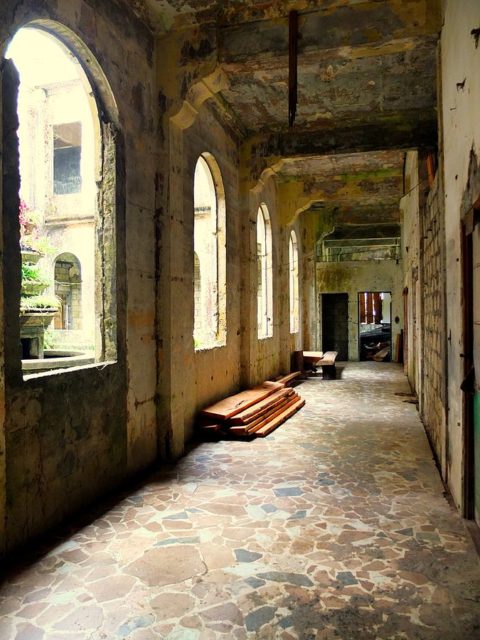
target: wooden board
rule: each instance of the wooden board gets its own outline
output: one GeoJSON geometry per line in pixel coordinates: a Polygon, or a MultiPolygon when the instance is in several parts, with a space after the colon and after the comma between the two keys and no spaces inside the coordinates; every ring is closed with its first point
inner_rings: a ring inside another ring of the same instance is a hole
{"type": "Polygon", "coordinates": [[[221,423],[199,423],[201,424],[197,424],[197,426],[199,430],[204,432],[205,433],[212,433],[221,431],[223,426],[221,423]]]}
{"type": "Polygon", "coordinates": [[[279,403],[267,409],[266,413],[260,416],[251,422],[243,425],[235,425],[229,428],[226,428],[225,431],[232,435],[243,436],[254,435],[256,430],[257,429],[262,427],[278,415],[286,410],[290,406],[298,401],[299,397],[296,393],[290,396],[286,396],[280,399],[279,403]]]}
{"type": "Polygon", "coordinates": [[[290,373],[275,380],[275,382],[284,384],[286,387],[293,380],[298,377],[302,375],[302,371],[297,371],[290,373]]]}
{"type": "Polygon", "coordinates": [[[298,396],[296,395],[291,397],[283,399],[282,403],[271,409],[268,414],[266,414],[260,417],[254,422],[247,425],[246,426],[248,433],[253,433],[259,428],[266,424],[269,421],[285,410],[289,406],[294,403],[298,400],[298,396]]]}
{"type": "Polygon", "coordinates": [[[251,406],[232,417],[229,421],[231,425],[239,425],[248,423],[257,418],[263,411],[268,410],[268,408],[278,403],[283,398],[292,394],[294,390],[287,388],[275,392],[266,398],[251,406]]]}
{"type": "Polygon", "coordinates": [[[379,351],[374,355],[373,355],[372,359],[377,362],[382,361],[389,355],[390,351],[390,347],[385,347],[379,351]]]}
{"type": "Polygon", "coordinates": [[[202,410],[199,415],[210,418],[215,418],[224,420],[230,418],[256,403],[260,401],[279,390],[284,388],[284,384],[268,381],[261,385],[226,398],[202,410]]]}
{"type": "Polygon", "coordinates": [[[303,407],[306,401],[299,397],[299,400],[263,427],[255,432],[255,436],[265,437],[279,426],[295,413],[302,407],[303,407]]]}
{"type": "Polygon", "coordinates": [[[328,366],[334,365],[338,352],[332,351],[328,351],[330,352],[326,352],[321,360],[317,362],[318,365],[323,366],[323,365],[328,366]]]}
{"type": "Polygon", "coordinates": [[[324,353],[320,351],[303,351],[303,359],[312,364],[316,363],[322,359],[324,355],[324,353]]]}

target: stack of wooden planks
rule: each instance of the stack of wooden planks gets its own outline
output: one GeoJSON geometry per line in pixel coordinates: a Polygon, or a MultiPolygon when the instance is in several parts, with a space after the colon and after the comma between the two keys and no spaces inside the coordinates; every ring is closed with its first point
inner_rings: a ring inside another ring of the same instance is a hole
{"type": "Polygon", "coordinates": [[[202,410],[199,417],[198,426],[203,432],[215,432],[236,437],[258,436],[263,437],[269,434],[303,406],[305,402],[293,389],[286,386],[301,373],[296,372],[282,377],[275,381],[267,381],[258,386],[226,398],[202,410]]]}

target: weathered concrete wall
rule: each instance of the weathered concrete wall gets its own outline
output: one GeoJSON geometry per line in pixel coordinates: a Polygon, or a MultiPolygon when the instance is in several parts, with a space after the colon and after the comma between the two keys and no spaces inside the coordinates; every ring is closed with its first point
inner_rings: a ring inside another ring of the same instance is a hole
{"type": "Polygon", "coordinates": [[[424,226],[422,259],[423,279],[423,312],[422,316],[423,350],[422,354],[423,368],[423,380],[422,397],[419,407],[421,416],[438,460],[444,473],[446,458],[446,422],[445,347],[446,343],[445,328],[445,274],[444,270],[445,234],[444,230],[443,193],[441,189],[441,174],[437,172],[436,178],[423,208],[424,226]]]}
{"type": "Polygon", "coordinates": [[[421,330],[420,319],[421,315],[420,256],[421,230],[420,221],[419,192],[418,152],[407,152],[405,167],[405,196],[401,199],[402,225],[402,257],[407,316],[404,320],[404,336],[406,357],[404,363],[404,369],[413,390],[419,395],[422,381],[421,376],[421,330]]]}
{"type": "Polygon", "coordinates": [[[480,194],[470,194],[470,203],[464,202],[464,194],[469,191],[469,168],[473,157],[480,158],[480,119],[479,115],[480,93],[480,47],[470,31],[480,28],[480,4],[475,0],[465,0],[459,10],[458,3],[453,0],[446,0],[445,5],[444,27],[441,38],[441,64],[443,140],[445,208],[446,256],[446,275],[448,356],[448,432],[447,473],[449,486],[457,506],[463,506],[462,478],[464,465],[463,450],[464,439],[463,426],[463,398],[459,388],[463,378],[463,361],[460,355],[463,349],[461,313],[462,307],[461,244],[461,217],[480,194]]]}
{"type": "Polygon", "coordinates": [[[412,387],[418,395],[419,410],[436,457],[445,473],[446,446],[445,349],[445,242],[443,200],[443,192],[441,186],[441,174],[439,170],[430,189],[425,171],[425,158],[419,159],[417,152],[409,152],[406,159],[405,172],[405,195],[402,200],[404,285],[406,290],[407,316],[407,329],[406,333],[407,353],[405,369],[412,387]],[[419,163],[423,164],[419,172],[419,163]]]}
{"type": "MultiPolygon", "coordinates": [[[[31,2],[7,0],[0,6],[0,46],[2,50],[18,28],[36,19],[57,21],[49,25],[55,30],[57,24],[71,29],[86,45],[97,59],[112,89],[118,110],[118,125],[127,161],[117,209],[117,307],[118,347],[117,362],[83,370],[56,373],[25,381],[21,377],[15,334],[15,303],[1,309],[7,315],[5,384],[6,408],[5,431],[7,461],[5,478],[0,487],[6,486],[7,501],[5,547],[12,548],[58,523],[74,510],[116,485],[129,473],[148,465],[157,456],[154,280],[155,268],[154,218],[155,122],[153,115],[153,41],[149,33],[122,5],[101,0],[94,5],[80,0],[31,2]]],[[[16,218],[15,202],[11,200],[3,213],[4,229],[15,230],[16,218]]],[[[19,251],[13,247],[5,257],[7,263],[19,268],[19,251]]],[[[11,269],[2,273],[6,292],[12,286],[11,269]]]]}
{"type": "Polygon", "coordinates": [[[238,145],[236,140],[220,120],[210,105],[205,103],[192,125],[176,134],[182,137],[182,157],[171,150],[171,158],[179,170],[178,178],[170,184],[171,213],[179,217],[182,223],[173,239],[176,264],[172,266],[182,274],[182,279],[175,282],[172,304],[175,323],[180,325],[173,347],[175,351],[175,368],[171,399],[172,406],[181,403],[181,407],[173,408],[178,421],[172,425],[175,453],[183,451],[183,444],[192,437],[194,419],[197,411],[209,403],[237,390],[240,382],[240,335],[238,329],[241,319],[240,265],[242,258],[240,248],[241,236],[238,191],[238,145]],[[211,153],[218,165],[225,193],[226,221],[226,303],[227,337],[225,346],[195,350],[193,338],[194,321],[193,260],[194,222],[193,178],[196,164],[200,155],[205,152],[211,153]]]}
{"type": "MultiPolygon", "coordinates": [[[[384,261],[364,261],[333,263],[316,262],[316,290],[319,318],[322,318],[321,299],[321,293],[348,293],[348,352],[349,360],[355,361],[359,359],[359,330],[358,293],[367,291],[392,292],[392,344],[394,352],[397,337],[402,327],[402,266],[392,259],[384,261]],[[396,317],[399,321],[395,322],[396,317]]],[[[319,325],[318,348],[321,349],[322,341],[322,324],[320,320],[319,325]]],[[[396,355],[392,352],[392,358],[396,355]]]]}
{"type": "MultiPolygon", "coordinates": [[[[159,211],[168,210],[168,225],[160,217],[159,246],[158,332],[159,336],[159,434],[165,452],[175,458],[182,454],[186,442],[192,437],[195,416],[202,407],[239,389],[290,370],[290,353],[302,345],[302,331],[291,335],[289,324],[289,268],[288,245],[291,228],[301,237],[299,224],[295,220],[295,212],[279,221],[276,183],[273,176],[265,177],[255,185],[250,183],[249,158],[239,146],[238,137],[223,114],[218,113],[213,100],[202,100],[195,104],[195,97],[206,88],[202,85],[201,89],[186,91],[187,99],[170,119],[166,127],[166,158],[160,158],[160,167],[165,167],[168,178],[168,190],[160,177],[157,205],[159,211]],[[198,156],[205,151],[212,154],[220,168],[225,194],[226,211],[227,299],[227,337],[225,345],[209,349],[194,349],[193,333],[194,311],[194,265],[193,258],[194,224],[193,177],[198,156]],[[257,326],[257,247],[256,228],[257,212],[260,204],[265,204],[269,212],[272,232],[273,300],[273,336],[259,340],[257,326]]],[[[298,257],[302,260],[301,246],[298,257]]]]}
{"type": "Polygon", "coordinates": [[[246,384],[254,384],[277,374],[281,368],[281,327],[285,319],[281,312],[288,307],[288,271],[285,267],[285,258],[288,264],[288,243],[285,239],[285,232],[280,232],[277,205],[277,192],[275,179],[269,176],[250,189],[248,196],[248,225],[245,225],[245,239],[246,249],[242,260],[244,297],[242,306],[248,313],[248,322],[242,323],[244,367],[243,375],[246,384]],[[257,322],[257,213],[261,204],[266,205],[269,214],[272,233],[273,308],[273,336],[259,340],[257,322]]]}

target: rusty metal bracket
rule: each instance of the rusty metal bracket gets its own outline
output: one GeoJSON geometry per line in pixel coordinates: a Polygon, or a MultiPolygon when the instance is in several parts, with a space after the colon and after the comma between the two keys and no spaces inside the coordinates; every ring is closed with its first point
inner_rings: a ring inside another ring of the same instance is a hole
{"type": "Polygon", "coordinates": [[[296,114],[298,94],[298,11],[292,10],[289,14],[289,126],[292,127],[294,123],[296,114]]]}
{"type": "Polygon", "coordinates": [[[471,30],[471,34],[474,39],[475,43],[475,48],[478,48],[480,39],[480,27],[471,30]]]}

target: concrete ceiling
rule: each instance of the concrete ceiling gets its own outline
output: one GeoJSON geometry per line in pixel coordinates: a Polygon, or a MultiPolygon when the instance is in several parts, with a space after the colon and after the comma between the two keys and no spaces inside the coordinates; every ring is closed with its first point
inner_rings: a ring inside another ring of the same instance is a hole
{"type": "Polygon", "coordinates": [[[283,161],[276,171],[278,184],[287,184],[292,181],[301,181],[303,185],[303,195],[312,197],[313,202],[310,209],[321,215],[327,215],[332,222],[338,237],[345,237],[352,241],[362,236],[370,238],[383,237],[398,237],[400,233],[400,222],[399,201],[403,194],[403,178],[404,152],[396,150],[289,159],[283,161]]]}
{"type": "Polygon", "coordinates": [[[158,34],[199,24],[204,34],[200,49],[208,51],[215,49],[219,64],[225,72],[229,85],[220,96],[236,115],[242,130],[251,133],[288,132],[288,13],[292,8],[299,11],[298,76],[298,108],[294,130],[296,134],[345,129],[355,131],[358,127],[374,126],[378,119],[406,135],[418,120],[436,122],[436,43],[440,26],[439,0],[219,0],[130,0],[136,10],[146,17],[158,34]]]}
{"type": "Polygon", "coordinates": [[[264,169],[285,158],[277,175],[279,181],[302,180],[305,189],[320,195],[313,206],[314,211],[335,212],[336,233],[347,238],[353,227],[363,228],[369,238],[381,223],[387,235],[399,230],[399,203],[403,187],[403,150],[411,148],[434,148],[437,142],[436,75],[437,42],[441,24],[441,0],[249,0],[129,0],[132,5],[158,35],[174,30],[193,28],[201,31],[201,44],[208,55],[214,54],[228,81],[217,98],[216,108],[220,104],[236,119],[239,131],[251,142],[251,175],[259,177],[264,169]],[[299,11],[298,72],[298,107],[294,127],[288,127],[288,12],[293,9],[299,11]]]}

